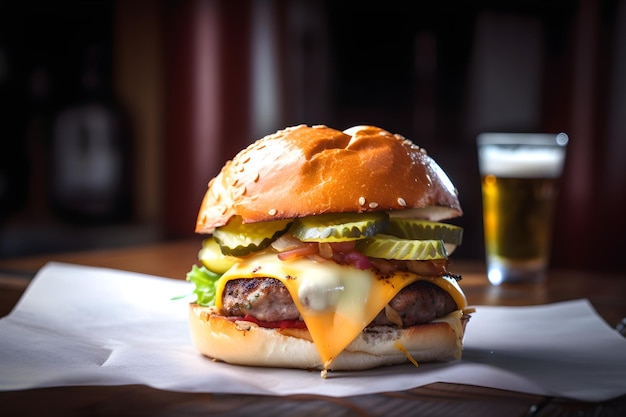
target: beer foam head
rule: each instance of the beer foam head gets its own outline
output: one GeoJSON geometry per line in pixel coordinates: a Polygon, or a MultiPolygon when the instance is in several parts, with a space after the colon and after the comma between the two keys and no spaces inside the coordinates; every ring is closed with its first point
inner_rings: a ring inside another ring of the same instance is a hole
{"type": "Polygon", "coordinates": [[[496,136],[496,134],[483,134],[479,139],[479,165],[481,175],[491,174],[503,177],[522,178],[555,178],[561,176],[565,155],[565,146],[568,139],[555,135],[520,135],[496,136]]]}

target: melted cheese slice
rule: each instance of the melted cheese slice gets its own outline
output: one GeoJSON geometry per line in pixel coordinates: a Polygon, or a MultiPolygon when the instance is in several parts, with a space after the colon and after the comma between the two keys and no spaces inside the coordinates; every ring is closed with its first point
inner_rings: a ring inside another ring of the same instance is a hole
{"type": "Polygon", "coordinates": [[[235,279],[272,277],[283,283],[288,290],[307,327],[316,346],[325,370],[329,367],[333,360],[345,349],[394,297],[401,289],[418,280],[428,281],[439,286],[452,295],[460,311],[467,306],[466,298],[454,279],[446,277],[422,277],[410,272],[397,272],[383,276],[379,276],[371,270],[359,270],[350,266],[340,265],[332,261],[316,261],[304,258],[284,261],[279,260],[276,253],[270,251],[262,252],[235,265],[223,275],[217,285],[216,307],[221,310],[223,292],[226,282],[235,279]]]}

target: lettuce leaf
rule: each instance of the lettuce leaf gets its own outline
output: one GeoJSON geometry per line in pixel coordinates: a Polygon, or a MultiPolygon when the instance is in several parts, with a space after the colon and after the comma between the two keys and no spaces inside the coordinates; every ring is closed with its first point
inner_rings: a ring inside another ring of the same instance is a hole
{"type": "Polygon", "coordinates": [[[197,265],[193,265],[191,271],[188,272],[186,276],[186,280],[191,282],[195,285],[195,289],[193,292],[197,298],[196,303],[202,306],[211,306],[215,305],[216,289],[216,285],[221,275],[209,270],[205,266],[198,267],[197,265]]]}

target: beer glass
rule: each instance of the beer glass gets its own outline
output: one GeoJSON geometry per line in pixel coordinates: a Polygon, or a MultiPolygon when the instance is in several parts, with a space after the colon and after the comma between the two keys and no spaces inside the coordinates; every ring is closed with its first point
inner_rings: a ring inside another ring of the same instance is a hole
{"type": "Polygon", "coordinates": [[[479,168],[481,177],[485,247],[488,280],[494,285],[510,282],[525,283],[538,283],[544,280],[549,258],[553,232],[552,227],[557,191],[557,184],[562,172],[568,139],[566,134],[481,133],[477,139],[479,168]]]}

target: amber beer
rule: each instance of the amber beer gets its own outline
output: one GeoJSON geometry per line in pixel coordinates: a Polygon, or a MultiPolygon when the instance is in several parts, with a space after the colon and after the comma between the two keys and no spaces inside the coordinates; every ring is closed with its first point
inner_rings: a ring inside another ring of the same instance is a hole
{"type": "Polygon", "coordinates": [[[486,259],[489,279],[492,284],[498,285],[504,282],[538,282],[543,280],[548,263],[552,241],[552,226],[557,193],[557,185],[562,169],[567,136],[547,135],[482,134],[479,138],[479,156],[483,201],[483,213],[486,259]]]}

